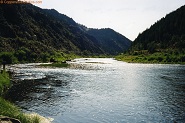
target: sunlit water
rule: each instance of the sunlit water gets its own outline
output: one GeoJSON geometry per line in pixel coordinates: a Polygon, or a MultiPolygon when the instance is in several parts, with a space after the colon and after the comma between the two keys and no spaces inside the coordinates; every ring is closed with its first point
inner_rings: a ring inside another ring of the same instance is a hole
{"type": "Polygon", "coordinates": [[[54,118],[54,123],[150,123],[157,123],[159,122],[172,123],[176,122],[181,123],[185,122],[185,65],[168,65],[146,64],[131,64],[118,61],[111,59],[96,59],[77,59],[71,63],[71,68],[43,68],[39,67],[34,64],[19,65],[11,66],[11,68],[15,73],[13,79],[16,83],[9,93],[9,97],[17,105],[24,109],[25,112],[35,112],[47,117],[54,118]]]}

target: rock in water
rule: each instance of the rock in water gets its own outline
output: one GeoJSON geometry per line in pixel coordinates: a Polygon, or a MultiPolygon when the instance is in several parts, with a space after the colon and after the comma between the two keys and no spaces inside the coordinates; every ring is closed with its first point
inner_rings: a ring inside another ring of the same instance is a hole
{"type": "Polygon", "coordinates": [[[13,118],[7,117],[0,117],[0,123],[22,123],[18,120],[13,118]]]}

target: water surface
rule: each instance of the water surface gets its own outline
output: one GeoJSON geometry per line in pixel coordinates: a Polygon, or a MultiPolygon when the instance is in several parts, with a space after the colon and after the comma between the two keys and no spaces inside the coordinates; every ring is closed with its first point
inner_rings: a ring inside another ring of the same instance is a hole
{"type": "Polygon", "coordinates": [[[130,64],[108,58],[88,59],[83,59],[77,59],[71,63],[71,68],[42,68],[35,65],[37,64],[28,64],[11,66],[11,68],[15,73],[14,80],[17,84],[10,90],[9,97],[17,105],[24,109],[25,112],[35,112],[45,116],[54,118],[54,123],[145,123],[152,122],[150,123],[166,122],[171,123],[176,122],[181,123],[185,122],[185,65],[171,65],[149,64],[130,64]]]}

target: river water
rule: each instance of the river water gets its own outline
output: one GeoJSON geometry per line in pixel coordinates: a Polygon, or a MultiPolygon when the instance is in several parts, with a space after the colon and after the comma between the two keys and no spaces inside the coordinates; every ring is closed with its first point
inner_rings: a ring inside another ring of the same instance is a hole
{"type": "Polygon", "coordinates": [[[20,64],[11,66],[10,69],[15,73],[13,80],[16,84],[11,89],[7,97],[26,112],[35,112],[44,116],[54,118],[53,123],[160,123],[172,123],[176,122],[181,123],[185,123],[185,65],[171,65],[149,64],[135,64],[127,63],[108,58],[86,58],[81,59],[77,59],[69,64],[71,64],[69,68],[46,68],[38,67],[37,64],[20,64]]]}

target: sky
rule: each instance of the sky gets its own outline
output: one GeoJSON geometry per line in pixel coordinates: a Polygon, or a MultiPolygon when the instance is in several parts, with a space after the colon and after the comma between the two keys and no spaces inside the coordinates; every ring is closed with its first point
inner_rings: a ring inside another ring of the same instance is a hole
{"type": "Polygon", "coordinates": [[[140,33],[141,33],[163,17],[164,17],[169,13],[175,10],[184,5],[185,5],[185,0],[42,0],[42,4],[34,4],[37,6],[42,7],[40,8],[54,9],[61,13],[73,18],[73,20],[88,27],[89,28],[111,28],[120,33],[128,38],[133,41],[138,35],[140,33]]]}

